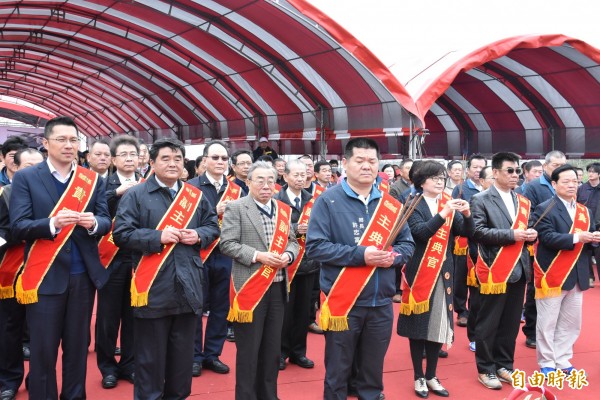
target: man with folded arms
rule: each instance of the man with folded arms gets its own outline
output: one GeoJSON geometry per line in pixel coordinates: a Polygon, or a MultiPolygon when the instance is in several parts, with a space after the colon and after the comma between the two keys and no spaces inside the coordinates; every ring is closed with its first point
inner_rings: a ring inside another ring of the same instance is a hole
{"type": "Polygon", "coordinates": [[[287,266],[293,262],[298,253],[298,244],[290,225],[291,210],[288,205],[272,199],[278,172],[265,162],[255,162],[248,172],[249,195],[228,204],[224,212],[220,246],[221,252],[233,259],[230,309],[228,319],[233,323],[236,336],[236,381],[235,400],[277,400],[278,361],[281,349],[281,334],[287,290],[287,266]]]}
{"type": "Polygon", "coordinates": [[[85,399],[88,334],[91,315],[95,288],[101,288],[108,279],[108,273],[99,261],[97,238],[109,232],[111,224],[103,186],[97,173],[76,165],[79,142],[77,125],[70,117],[57,117],[47,122],[44,131],[43,143],[48,151],[48,160],[14,174],[9,212],[13,239],[26,242],[24,269],[17,282],[16,295],[19,302],[26,305],[26,316],[30,334],[30,377],[29,394],[31,399],[57,399],[56,363],[59,347],[62,347],[62,382],[61,399],[85,399]]]}
{"type": "Polygon", "coordinates": [[[526,243],[536,241],[537,233],[533,228],[527,228],[530,211],[529,201],[523,196],[514,193],[521,172],[518,154],[502,152],[492,156],[492,169],[495,183],[484,191],[471,197],[471,206],[475,227],[473,238],[478,244],[479,256],[475,267],[480,289],[478,300],[479,308],[475,322],[476,360],[479,381],[487,388],[500,390],[502,386],[501,382],[512,383],[511,375],[513,371],[515,344],[520,324],[521,310],[527,278],[532,274],[526,243]]]}
{"type": "Polygon", "coordinates": [[[320,280],[321,288],[328,297],[321,307],[321,325],[326,332],[324,400],[346,399],[353,362],[358,370],[353,380],[359,399],[383,399],[383,362],[391,338],[393,319],[392,297],[395,293],[395,271],[392,267],[403,265],[412,255],[415,247],[408,225],[404,226],[395,238],[390,238],[394,224],[401,212],[401,204],[388,193],[379,190],[374,185],[378,172],[380,153],[375,141],[364,138],[355,138],[347,143],[342,161],[347,177],[342,183],[325,191],[315,202],[310,218],[306,245],[307,257],[322,262],[320,280]],[[392,249],[382,248],[389,239],[392,244],[392,249]]]}
{"type": "Polygon", "coordinates": [[[531,223],[539,222],[537,228],[539,241],[534,266],[535,293],[537,312],[537,359],[542,373],[546,375],[558,369],[569,375],[573,369],[570,359],[573,355],[573,346],[579,335],[581,328],[583,291],[589,289],[589,273],[586,249],[590,244],[600,242],[600,232],[595,231],[594,221],[588,208],[584,205],[575,202],[578,185],[576,169],[567,164],[556,168],[551,175],[551,183],[556,192],[555,196],[536,207],[531,223]]]}
{"type": "Polygon", "coordinates": [[[135,270],[131,287],[131,299],[134,310],[134,344],[135,372],[134,399],[185,399],[191,394],[194,336],[198,315],[202,309],[202,292],[201,277],[203,265],[200,256],[200,248],[208,245],[217,237],[219,232],[216,214],[199,189],[179,180],[183,169],[185,149],[182,143],[176,139],[165,138],[155,141],[150,151],[150,166],[154,172],[146,181],[129,189],[120,201],[113,233],[114,241],[119,247],[133,252],[132,259],[135,270]]]}

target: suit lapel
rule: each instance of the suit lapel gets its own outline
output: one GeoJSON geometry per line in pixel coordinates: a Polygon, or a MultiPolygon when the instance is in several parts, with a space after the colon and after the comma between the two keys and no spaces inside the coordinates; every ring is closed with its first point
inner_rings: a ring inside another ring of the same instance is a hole
{"type": "Polygon", "coordinates": [[[255,202],[253,198],[250,195],[245,197],[245,205],[247,209],[247,216],[251,223],[254,227],[266,248],[268,249],[268,245],[265,231],[264,230],[260,213],[255,202]]]}
{"type": "Polygon", "coordinates": [[[556,197],[555,196],[556,206],[556,211],[558,211],[560,216],[565,223],[568,228],[569,232],[573,224],[573,221],[570,216],[564,204],[560,198],[556,197]]]}
{"type": "Polygon", "coordinates": [[[52,201],[56,204],[59,200],[59,198],[54,181],[55,178],[51,174],[47,163],[43,162],[38,165],[38,171],[37,171],[41,181],[49,194],[52,201]]]}
{"type": "Polygon", "coordinates": [[[512,228],[513,222],[512,217],[507,209],[505,204],[497,190],[494,186],[492,186],[493,190],[490,191],[490,194],[492,194],[492,199],[496,204],[496,205],[505,217],[509,223],[509,227],[510,225],[512,228]]]}

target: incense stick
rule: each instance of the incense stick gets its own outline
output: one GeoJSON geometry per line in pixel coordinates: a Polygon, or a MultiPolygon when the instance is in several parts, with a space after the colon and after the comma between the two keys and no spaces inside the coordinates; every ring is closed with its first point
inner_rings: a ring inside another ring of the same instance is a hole
{"type": "Polygon", "coordinates": [[[416,193],[413,197],[412,193],[407,200],[397,221],[395,225],[392,227],[390,236],[384,245],[383,249],[386,250],[390,247],[396,238],[400,231],[406,223],[423,197],[420,193],[416,193]]]}
{"type": "Polygon", "coordinates": [[[549,213],[556,204],[556,200],[554,199],[553,198],[550,204],[549,204],[532,227],[532,229],[536,227],[539,222],[549,213]]]}

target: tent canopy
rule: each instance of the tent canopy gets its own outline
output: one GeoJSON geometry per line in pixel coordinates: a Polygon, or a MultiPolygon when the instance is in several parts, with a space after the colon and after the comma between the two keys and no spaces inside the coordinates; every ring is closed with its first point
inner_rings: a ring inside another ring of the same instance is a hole
{"type": "Polygon", "coordinates": [[[0,3],[0,94],[21,98],[43,107],[53,114],[74,116],[82,132],[93,138],[127,132],[150,142],[162,136],[175,136],[188,143],[201,143],[210,137],[233,141],[233,147],[246,147],[261,135],[277,142],[281,153],[318,153],[315,141],[323,131],[326,139],[347,139],[355,135],[377,135],[390,145],[387,151],[398,152],[396,136],[405,135],[412,121],[406,108],[415,111],[415,105],[400,84],[392,84],[394,94],[366,66],[380,65],[374,56],[335,23],[324,17],[329,27],[355,48],[347,49],[299,11],[292,2],[243,0],[162,1],[156,0],[119,1],[112,0],[24,1],[0,3]]]}

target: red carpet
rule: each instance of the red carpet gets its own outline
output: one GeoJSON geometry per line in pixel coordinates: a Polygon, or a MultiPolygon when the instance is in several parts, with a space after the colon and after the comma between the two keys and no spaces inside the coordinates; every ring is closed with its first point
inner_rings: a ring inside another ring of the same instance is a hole
{"type": "MultiPolygon", "coordinates": [[[[600,287],[595,287],[584,294],[584,316],[582,333],[575,347],[575,354],[572,362],[575,367],[585,369],[589,386],[579,390],[570,389],[565,380],[565,388],[561,391],[551,388],[560,400],[600,399],[598,392],[600,377],[600,341],[597,336],[600,331],[600,287]]],[[[465,328],[456,327],[456,339],[447,359],[440,359],[438,367],[438,377],[450,393],[451,397],[457,399],[483,399],[487,400],[504,399],[509,395],[512,389],[506,383],[501,391],[494,391],[485,388],[478,382],[473,353],[469,351],[465,328]]],[[[315,361],[316,367],[309,371],[290,364],[279,376],[279,397],[283,400],[322,399],[324,370],[323,363],[324,338],[320,335],[309,334],[309,351],[307,356],[315,361]]],[[[413,377],[407,340],[394,334],[386,357],[384,378],[386,399],[391,400],[417,398],[413,390],[413,377]]],[[[234,400],[235,375],[233,371],[227,375],[219,375],[210,371],[203,371],[203,376],[194,379],[191,398],[197,400],[234,400]]],[[[125,381],[120,381],[117,388],[110,390],[101,389],[101,377],[96,366],[95,353],[90,352],[88,366],[87,391],[88,400],[108,400],[133,399],[133,386],[125,381]]],[[[537,368],[535,350],[525,348],[524,337],[521,333],[517,340],[517,347],[515,367],[525,371],[528,376],[537,368]]],[[[235,363],[235,345],[227,342],[221,360],[233,367],[235,363]]],[[[27,395],[23,385],[16,399],[24,399],[27,395]]],[[[429,399],[437,397],[431,394],[429,399]]],[[[60,372],[60,364],[56,368],[60,372]]]]}

